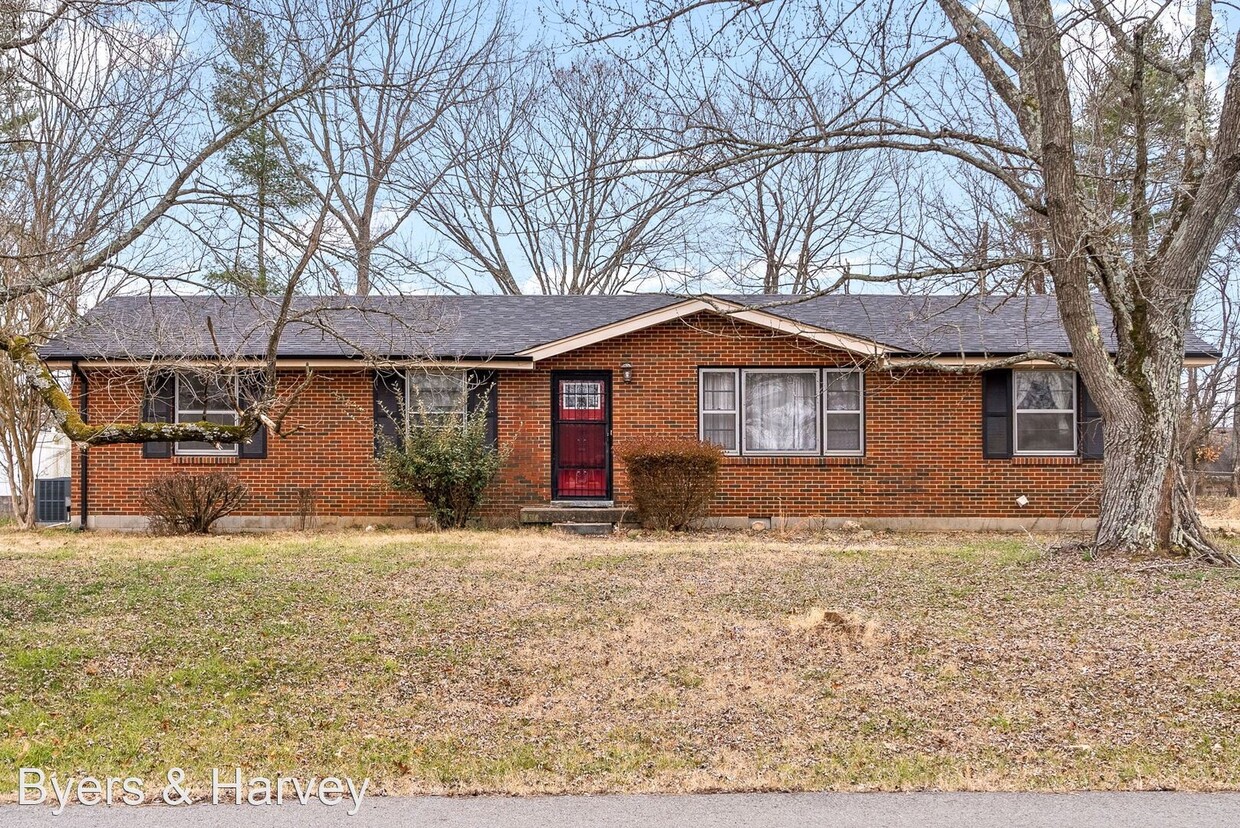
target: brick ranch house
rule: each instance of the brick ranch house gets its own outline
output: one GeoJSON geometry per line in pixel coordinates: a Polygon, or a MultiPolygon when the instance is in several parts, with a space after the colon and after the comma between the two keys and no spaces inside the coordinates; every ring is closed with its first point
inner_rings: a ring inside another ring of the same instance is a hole
{"type": "MultiPolygon", "coordinates": [[[[661,435],[715,440],[727,453],[711,520],[719,525],[859,522],[898,528],[1088,529],[1096,512],[1102,442],[1099,416],[1077,376],[1044,360],[968,374],[950,370],[1035,351],[1069,354],[1053,296],[983,299],[950,296],[838,295],[791,303],[788,296],[725,296],[686,299],[652,294],[621,296],[507,296],[299,298],[278,346],[280,388],[302,386],[280,436],[261,431],[244,446],[195,443],[102,446],[74,453],[72,522],[92,529],[145,528],[140,491],[161,475],[227,469],[250,488],[244,509],[221,522],[221,529],[297,529],[313,511],[315,525],[410,525],[425,512],[416,500],[389,490],[374,460],[382,435],[397,436],[401,408],[446,414],[486,405],[492,438],[511,452],[482,509],[488,523],[609,518],[631,501],[623,466],[614,460],[615,444],[638,436],[661,435]]],[[[274,298],[120,297],[105,301],[41,352],[50,367],[73,371],[73,395],[88,422],[236,420],[227,392],[212,393],[197,366],[224,360],[230,369],[260,366],[276,314],[274,298]]],[[[1188,364],[1210,364],[1208,345],[1191,337],[1188,364]]]]}

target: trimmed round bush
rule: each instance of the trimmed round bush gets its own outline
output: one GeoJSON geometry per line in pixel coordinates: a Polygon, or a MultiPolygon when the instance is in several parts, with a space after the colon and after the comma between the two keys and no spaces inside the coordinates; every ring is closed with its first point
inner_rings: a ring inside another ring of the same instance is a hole
{"type": "Polygon", "coordinates": [[[711,443],[687,439],[649,438],[622,443],[618,448],[618,456],[626,468],[630,487],[638,513],[644,524],[654,528],[668,530],[684,530],[700,522],[707,514],[718,488],[719,469],[723,458],[722,449],[711,443]]]}

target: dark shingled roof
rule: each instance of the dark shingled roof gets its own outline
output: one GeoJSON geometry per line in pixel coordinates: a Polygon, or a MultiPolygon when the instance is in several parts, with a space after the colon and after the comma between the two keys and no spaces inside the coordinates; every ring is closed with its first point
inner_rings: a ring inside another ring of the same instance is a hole
{"type": "MultiPolygon", "coordinates": [[[[280,341],[279,356],[290,358],[376,356],[391,357],[490,358],[506,356],[677,303],[682,299],[657,293],[619,296],[503,296],[299,297],[280,341]]],[[[1007,298],[919,295],[825,295],[792,304],[790,296],[728,295],[719,298],[759,308],[790,320],[877,342],[909,354],[1011,355],[1033,350],[1070,354],[1053,295],[1007,298]]],[[[263,354],[279,309],[277,300],[263,297],[141,297],[110,298],[90,311],[76,325],[39,350],[46,360],[113,358],[257,357],[263,354]]],[[[1186,351],[1192,355],[1208,354],[1211,348],[1197,336],[1190,334],[1186,351]]],[[[1099,304],[1099,321],[1105,336],[1112,340],[1110,314],[1099,304]]]]}

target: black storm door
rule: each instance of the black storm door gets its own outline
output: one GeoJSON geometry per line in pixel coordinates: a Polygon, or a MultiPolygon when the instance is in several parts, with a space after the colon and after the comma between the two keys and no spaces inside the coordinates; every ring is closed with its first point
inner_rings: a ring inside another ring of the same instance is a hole
{"type": "Polygon", "coordinates": [[[611,420],[610,377],[607,373],[557,373],[552,375],[552,493],[554,499],[607,500],[611,494],[611,420]]]}

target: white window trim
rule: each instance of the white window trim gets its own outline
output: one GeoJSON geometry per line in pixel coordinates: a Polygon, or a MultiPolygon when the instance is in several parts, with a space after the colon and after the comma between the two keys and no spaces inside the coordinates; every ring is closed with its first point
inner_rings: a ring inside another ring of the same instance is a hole
{"type": "Polygon", "coordinates": [[[1078,385],[1079,379],[1076,372],[1057,368],[1055,369],[1028,369],[1014,370],[1011,386],[1012,400],[1012,448],[1014,456],[1076,456],[1079,451],[1079,412],[1078,385]],[[1019,418],[1021,413],[1061,414],[1070,413],[1072,417],[1072,450],[1042,451],[1020,450],[1019,445],[1019,418]],[[1072,407],[1069,409],[1020,409],[1017,404],[1017,388],[1016,377],[1022,373],[1051,373],[1071,373],[1072,407]]]}
{"type": "Polygon", "coordinates": [[[866,445],[865,382],[865,373],[862,369],[837,367],[837,368],[823,368],[823,378],[821,384],[822,434],[821,438],[822,442],[823,456],[860,457],[865,455],[866,445]],[[859,418],[859,446],[858,450],[841,451],[828,449],[827,432],[827,420],[831,414],[857,414],[859,418]],[[834,410],[826,408],[827,383],[826,374],[854,374],[858,374],[858,409],[834,410]]]}
{"type": "Polygon", "coordinates": [[[726,456],[852,457],[864,457],[866,450],[866,406],[865,399],[866,377],[863,369],[853,367],[809,368],[787,367],[698,367],[698,439],[706,441],[705,415],[733,413],[737,450],[723,450],[726,456]],[[744,445],[744,417],[745,377],[747,373],[814,373],[817,377],[818,432],[819,448],[810,452],[748,450],[744,445]],[[854,374],[859,375],[859,409],[837,410],[833,414],[858,414],[860,419],[860,446],[858,450],[843,451],[827,449],[826,377],[827,373],[854,374]],[[735,377],[735,410],[705,410],[705,386],[701,376],[708,373],[729,373],[735,377]]]}
{"type": "Polygon", "coordinates": [[[699,440],[705,441],[705,414],[733,414],[734,449],[723,449],[723,453],[728,456],[741,456],[741,394],[739,369],[733,368],[699,368],[698,396],[699,426],[699,440]],[[705,409],[705,392],[703,376],[709,373],[716,373],[729,374],[733,376],[733,393],[734,399],[733,408],[729,410],[705,409]]]}
{"type": "Polygon", "coordinates": [[[559,396],[558,404],[560,412],[569,411],[597,411],[605,409],[605,400],[606,392],[604,380],[582,379],[562,379],[557,387],[559,396]],[[592,407],[570,406],[564,404],[570,396],[594,396],[594,392],[575,390],[570,392],[565,388],[570,385],[581,386],[597,386],[598,405],[592,407]]]}
{"type": "MultiPolygon", "coordinates": [[[[464,370],[450,370],[436,373],[441,376],[454,376],[459,379],[460,401],[460,408],[459,413],[462,426],[468,418],[469,374],[464,370]]],[[[406,428],[419,428],[419,424],[414,421],[412,401],[412,377],[416,374],[411,370],[405,370],[404,375],[404,400],[406,428]]],[[[424,375],[430,372],[423,372],[424,375]]]]}
{"type": "MultiPolygon", "coordinates": [[[[198,441],[178,441],[173,444],[173,453],[178,456],[237,456],[239,452],[239,443],[224,444],[217,448],[203,449],[188,449],[182,448],[182,442],[200,442],[198,441]]],[[[174,376],[174,407],[173,417],[174,423],[182,423],[181,417],[182,413],[180,387],[183,377],[177,372],[174,376]]],[[[231,377],[233,384],[234,399],[239,398],[239,376],[235,374],[231,377]]],[[[204,409],[193,412],[200,414],[225,413],[225,409],[204,409]]],[[[239,418],[237,412],[231,408],[226,412],[233,415],[233,425],[237,424],[239,418]]],[[[197,420],[187,420],[186,422],[197,422],[197,420]]]]}
{"type": "Polygon", "coordinates": [[[821,368],[769,368],[755,367],[741,369],[741,391],[738,403],[741,412],[740,437],[740,450],[742,455],[749,456],[823,456],[823,421],[822,417],[823,401],[823,392],[821,368]],[[812,451],[770,450],[769,451],[747,449],[743,415],[748,385],[748,375],[753,374],[779,374],[777,373],[798,374],[812,374],[815,378],[815,394],[817,422],[815,432],[820,445],[812,451]]]}

